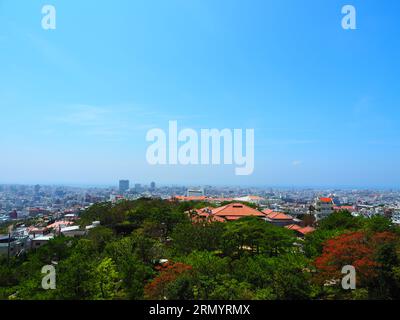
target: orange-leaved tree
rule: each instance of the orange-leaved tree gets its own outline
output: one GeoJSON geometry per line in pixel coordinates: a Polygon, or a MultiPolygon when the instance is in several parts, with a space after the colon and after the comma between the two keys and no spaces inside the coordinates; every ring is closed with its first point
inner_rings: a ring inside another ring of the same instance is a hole
{"type": "Polygon", "coordinates": [[[169,284],[173,283],[178,277],[192,270],[192,266],[182,263],[177,263],[169,262],[155,268],[160,272],[153,280],[146,285],[144,289],[145,297],[149,299],[166,299],[166,290],[169,284]]]}
{"type": "Polygon", "coordinates": [[[362,285],[367,285],[373,282],[378,276],[381,265],[382,264],[377,257],[380,249],[385,245],[397,241],[397,236],[390,232],[382,232],[373,234],[362,231],[357,231],[340,235],[325,242],[322,255],[315,259],[315,264],[317,271],[317,280],[324,283],[334,280],[342,279],[343,275],[341,271],[344,266],[349,265],[355,266],[357,278],[357,286],[362,285]]]}

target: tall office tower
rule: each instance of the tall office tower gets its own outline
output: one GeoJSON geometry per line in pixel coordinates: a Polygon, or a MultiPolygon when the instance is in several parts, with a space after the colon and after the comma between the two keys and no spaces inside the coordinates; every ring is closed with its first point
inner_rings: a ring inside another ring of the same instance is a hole
{"type": "Polygon", "coordinates": [[[156,186],[155,182],[151,182],[150,187],[151,190],[155,190],[156,186]]]}
{"type": "Polygon", "coordinates": [[[126,192],[129,188],[129,184],[130,184],[129,180],[120,180],[119,183],[119,192],[122,194],[126,192]]]}

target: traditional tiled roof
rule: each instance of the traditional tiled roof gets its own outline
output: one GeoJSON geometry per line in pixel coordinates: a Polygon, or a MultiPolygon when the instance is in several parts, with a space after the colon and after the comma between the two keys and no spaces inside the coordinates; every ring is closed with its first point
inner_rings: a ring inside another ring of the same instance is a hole
{"type": "Polygon", "coordinates": [[[289,225],[284,227],[290,230],[293,230],[298,231],[296,230],[302,229],[302,227],[298,225],[294,224],[289,225]]]}
{"type": "Polygon", "coordinates": [[[214,215],[225,217],[243,217],[252,216],[265,217],[265,214],[257,210],[243,204],[239,203],[233,203],[222,207],[214,209],[213,212],[214,215]]]}
{"type": "Polygon", "coordinates": [[[311,227],[306,227],[296,230],[298,232],[302,234],[303,235],[305,235],[311,233],[315,231],[315,228],[311,227]]]}
{"type": "Polygon", "coordinates": [[[226,220],[222,217],[217,216],[213,214],[213,209],[215,209],[210,207],[206,207],[201,209],[196,209],[192,211],[196,212],[197,213],[193,216],[191,218],[193,222],[200,222],[204,221],[217,222],[225,222],[226,220]]]}
{"type": "Polygon", "coordinates": [[[212,214],[212,212],[213,208],[211,207],[204,207],[206,208],[196,209],[194,210],[198,215],[203,216],[207,216],[211,214],[212,214]]]}
{"type": "Polygon", "coordinates": [[[270,214],[271,213],[275,211],[271,209],[264,209],[262,212],[266,215],[270,214]]]}
{"type": "Polygon", "coordinates": [[[284,213],[280,212],[272,212],[268,214],[267,213],[267,218],[271,220],[293,220],[293,217],[284,213]]]}

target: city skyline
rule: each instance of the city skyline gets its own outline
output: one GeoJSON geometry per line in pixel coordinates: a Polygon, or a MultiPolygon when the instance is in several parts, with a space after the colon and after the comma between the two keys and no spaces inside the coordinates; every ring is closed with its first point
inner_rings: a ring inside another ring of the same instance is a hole
{"type": "Polygon", "coordinates": [[[396,188],[400,185],[399,110],[399,63],[400,47],[397,40],[399,3],[387,2],[383,5],[373,0],[351,1],[357,10],[357,30],[343,30],[341,23],[343,1],[334,0],[329,2],[298,1],[254,1],[251,7],[243,1],[172,1],[149,4],[120,1],[117,6],[109,2],[72,2],[52,1],[57,10],[57,29],[44,31],[40,26],[42,1],[19,2],[6,0],[0,2],[0,58],[3,62],[0,77],[0,139],[2,147],[0,161],[0,183],[84,185],[110,185],[121,179],[183,185],[315,186],[371,188],[396,188]],[[255,159],[254,174],[243,177],[234,176],[232,165],[150,166],[146,161],[146,133],[153,128],[166,129],[172,120],[177,120],[180,128],[255,129],[255,159]]]}
{"type": "MultiPolygon", "coordinates": [[[[382,186],[355,186],[315,185],[268,185],[236,184],[213,184],[207,183],[203,184],[199,183],[157,183],[157,188],[168,188],[172,187],[187,188],[203,188],[207,187],[226,188],[251,188],[268,191],[268,189],[281,190],[309,190],[330,191],[340,190],[345,191],[355,190],[358,191],[387,191],[391,190],[395,191],[400,190],[400,187],[382,186]]],[[[87,188],[110,189],[119,190],[119,181],[102,184],[66,183],[4,183],[0,181],[0,186],[26,186],[33,187],[36,185],[47,187],[55,187],[74,188],[83,189],[87,188]]],[[[140,184],[142,187],[151,188],[151,181],[138,181],[133,184],[140,184]]],[[[135,185],[131,185],[129,190],[135,190],[135,185]]]]}

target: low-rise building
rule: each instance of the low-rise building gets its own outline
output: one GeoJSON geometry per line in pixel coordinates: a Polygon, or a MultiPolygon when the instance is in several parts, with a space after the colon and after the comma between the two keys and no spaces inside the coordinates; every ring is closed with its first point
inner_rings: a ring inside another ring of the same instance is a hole
{"type": "Polygon", "coordinates": [[[62,228],[61,227],[60,233],[65,236],[70,237],[78,237],[82,236],[86,234],[86,230],[82,230],[81,231],[80,226],[70,226],[62,228]]]}
{"type": "Polygon", "coordinates": [[[296,224],[291,224],[284,227],[290,230],[292,230],[296,233],[298,237],[303,238],[308,234],[314,232],[315,230],[315,228],[308,226],[306,227],[302,227],[296,224]]]}
{"type": "Polygon", "coordinates": [[[48,235],[44,235],[36,237],[32,239],[31,240],[31,249],[36,249],[46,244],[55,237],[54,236],[53,234],[46,234],[48,235]]]}
{"type": "MultiPolygon", "coordinates": [[[[266,221],[267,221],[276,226],[283,227],[289,225],[294,224],[295,221],[293,217],[285,213],[272,211],[267,214],[266,215],[266,221]]],[[[265,209],[263,212],[267,212],[265,209]]]]}
{"type": "Polygon", "coordinates": [[[217,221],[224,222],[237,220],[242,218],[251,216],[260,218],[265,220],[265,214],[259,211],[241,203],[233,203],[217,208],[206,207],[202,209],[198,209],[189,213],[194,213],[191,220],[196,221],[202,220],[217,221]]]}

